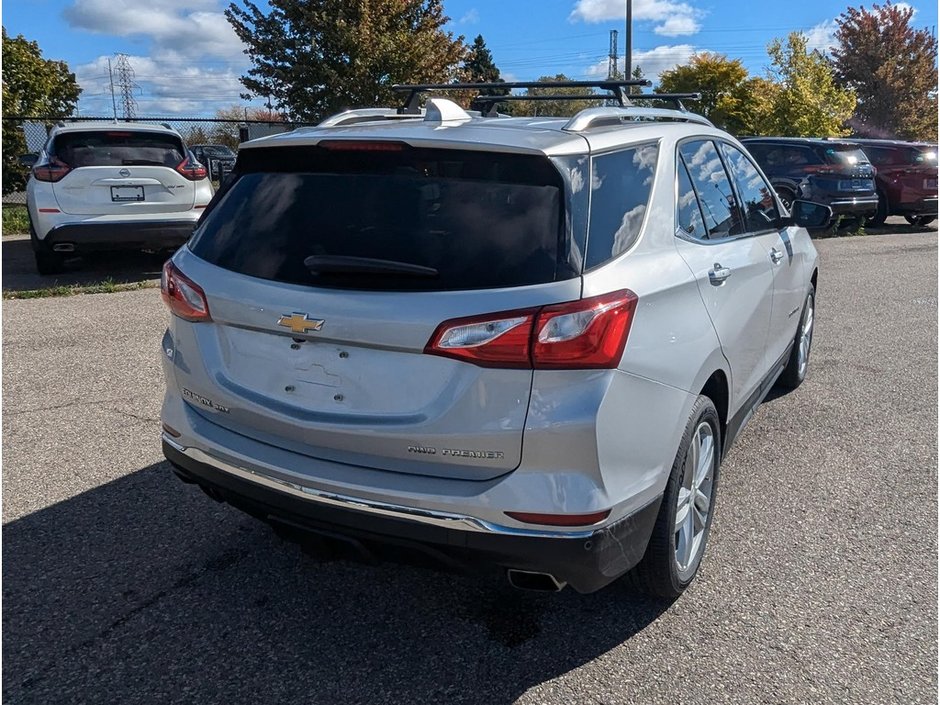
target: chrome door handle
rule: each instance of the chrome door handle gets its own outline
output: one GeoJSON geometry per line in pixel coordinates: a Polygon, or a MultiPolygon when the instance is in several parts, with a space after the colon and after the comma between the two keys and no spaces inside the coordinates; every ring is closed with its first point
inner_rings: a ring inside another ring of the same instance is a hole
{"type": "Polygon", "coordinates": [[[770,253],[770,257],[773,263],[776,264],[780,263],[784,257],[784,253],[780,251],[773,247],[770,253]]]}
{"type": "Polygon", "coordinates": [[[722,267],[718,262],[714,263],[713,269],[708,272],[709,278],[711,283],[716,286],[720,285],[731,276],[732,270],[726,267],[722,267]]]}

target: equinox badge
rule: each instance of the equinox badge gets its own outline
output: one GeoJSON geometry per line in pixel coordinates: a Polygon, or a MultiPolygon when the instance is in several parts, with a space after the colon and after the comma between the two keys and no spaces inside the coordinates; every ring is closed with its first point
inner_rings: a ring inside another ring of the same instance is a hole
{"type": "Polygon", "coordinates": [[[310,331],[319,331],[322,327],[324,323],[324,319],[311,319],[307,313],[294,312],[290,315],[283,315],[278,319],[277,323],[282,326],[289,328],[294,333],[306,333],[310,331]]]}

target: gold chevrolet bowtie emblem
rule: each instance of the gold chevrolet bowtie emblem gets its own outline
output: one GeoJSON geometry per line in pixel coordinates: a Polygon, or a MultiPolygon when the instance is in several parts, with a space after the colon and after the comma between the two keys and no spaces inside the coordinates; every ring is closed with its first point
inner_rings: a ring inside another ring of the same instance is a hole
{"type": "Polygon", "coordinates": [[[324,320],[310,318],[308,314],[304,313],[295,312],[290,315],[282,315],[277,321],[279,325],[289,328],[294,333],[306,333],[310,331],[319,331],[324,324],[324,320]]]}

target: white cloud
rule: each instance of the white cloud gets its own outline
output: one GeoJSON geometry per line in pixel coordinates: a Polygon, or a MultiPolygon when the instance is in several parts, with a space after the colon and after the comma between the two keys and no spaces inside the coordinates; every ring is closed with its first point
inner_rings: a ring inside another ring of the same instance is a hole
{"type": "Polygon", "coordinates": [[[476,8],[472,8],[462,16],[458,22],[460,24],[477,24],[479,20],[479,13],[476,8]]]}
{"type": "MultiPolygon", "coordinates": [[[[663,71],[671,69],[678,65],[688,63],[691,57],[697,50],[694,46],[687,44],[679,45],[663,45],[647,51],[633,51],[633,67],[640,67],[645,77],[655,81],[663,71]]],[[[608,59],[605,58],[587,67],[584,71],[584,75],[591,78],[608,75],[608,59]]]]}
{"type": "Polygon", "coordinates": [[[891,2],[892,6],[899,9],[904,10],[909,10],[913,11],[912,18],[915,17],[918,11],[916,7],[906,2],[891,2]]]}
{"type": "Polygon", "coordinates": [[[836,44],[835,33],[837,29],[836,21],[831,19],[821,22],[805,32],[808,40],[807,45],[807,51],[818,50],[823,53],[829,53],[836,44]]]}
{"type": "MultiPolygon", "coordinates": [[[[100,34],[144,40],[148,42],[149,56],[128,56],[138,89],[135,93],[139,115],[212,114],[216,109],[239,103],[239,95],[243,90],[238,77],[249,67],[243,45],[222,13],[220,0],[162,0],[158,3],[144,3],[139,0],[76,0],[62,12],[70,27],[100,34]]],[[[76,76],[83,89],[79,107],[85,113],[110,114],[112,109],[108,73],[108,56],[104,55],[76,68],[76,76]]]]}
{"type": "MultiPolygon", "coordinates": [[[[654,32],[664,36],[677,36],[694,34],[700,30],[699,20],[705,16],[706,12],[687,3],[674,0],[635,0],[633,7],[633,19],[637,22],[655,22],[654,32]]],[[[578,0],[568,20],[593,23],[624,19],[626,13],[624,0],[578,0]]]]}

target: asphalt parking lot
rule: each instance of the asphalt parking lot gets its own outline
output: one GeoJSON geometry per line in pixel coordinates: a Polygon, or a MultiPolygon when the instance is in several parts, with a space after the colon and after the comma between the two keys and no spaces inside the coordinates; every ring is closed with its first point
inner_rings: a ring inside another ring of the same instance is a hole
{"type": "Polygon", "coordinates": [[[166,317],[157,290],[3,302],[3,688],[6,703],[262,703],[925,703],[937,701],[937,232],[933,231],[816,241],[822,260],[811,377],[797,392],[766,401],[726,459],[707,559],[695,585],[671,606],[652,602],[618,585],[585,597],[568,591],[548,596],[513,593],[490,582],[408,567],[319,561],[276,539],[270,530],[173,479],[160,453],[158,417],[163,385],[157,347],[166,317]]]}

